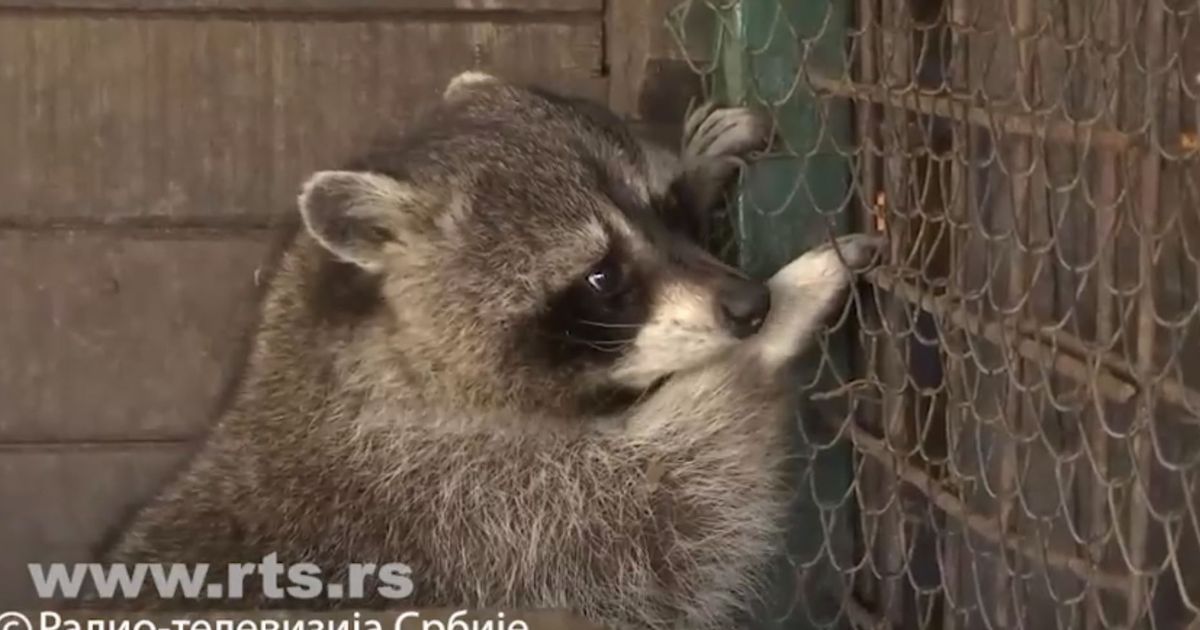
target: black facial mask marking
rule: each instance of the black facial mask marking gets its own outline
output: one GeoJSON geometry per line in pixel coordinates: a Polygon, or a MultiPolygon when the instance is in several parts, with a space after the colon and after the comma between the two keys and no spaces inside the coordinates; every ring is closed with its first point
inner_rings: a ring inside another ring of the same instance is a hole
{"type": "Polygon", "coordinates": [[[649,274],[635,266],[618,245],[569,285],[551,298],[532,326],[539,337],[532,346],[544,362],[552,367],[575,365],[609,365],[623,355],[648,317],[651,291],[649,274]],[[605,277],[605,282],[595,282],[597,275],[605,277]]]}

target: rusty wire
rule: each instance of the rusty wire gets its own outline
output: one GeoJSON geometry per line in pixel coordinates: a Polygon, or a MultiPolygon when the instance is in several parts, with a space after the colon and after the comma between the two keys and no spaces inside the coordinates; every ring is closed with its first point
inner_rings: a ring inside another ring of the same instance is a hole
{"type": "MultiPolygon", "coordinates": [[[[785,222],[784,205],[812,192],[803,169],[820,155],[844,161],[852,185],[839,207],[816,212],[844,216],[858,229],[885,231],[892,245],[889,257],[837,324],[850,330],[853,371],[833,374],[831,356],[812,361],[831,374],[801,384],[820,408],[825,434],[798,419],[812,454],[851,443],[849,481],[820,477],[827,469],[809,467],[796,487],[819,514],[821,543],[790,562],[797,583],[787,601],[763,614],[801,627],[952,628],[1200,628],[1200,321],[1200,207],[1197,203],[1196,132],[1200,78],[1200,2],[1185,0],[683,0],[668,21],[694,70],[717,97],[762,107],[778,118],[797,95],[814,104],[824,123],[835,110],[852,112],[852,143],[809,142],[782,135],[763,159],[793,158],[798,167],[786,202],[768,207],[755,195],[741,194],[738,212],[785,222]],[[779,50],[792,50],[794,73],[784,90],[757,90],[757,65],[779,67],[779,50]],[[747,32],[753,11],[769,14],[767,43],[747,32]],[[844,57],[831,63],[815,43],[830,34],[844,57]],[[749,87],[730,96],[730,64],[749,87]],[[789,21],[801,2],[810,18],[805,24],[789,21]],[[814,588],[835,605],[820,612],[814,588]],[[834,542],[853,529],[849,551],[834,542]]],[[[766,246],[746,239],[741,248],[766,246]]]]}

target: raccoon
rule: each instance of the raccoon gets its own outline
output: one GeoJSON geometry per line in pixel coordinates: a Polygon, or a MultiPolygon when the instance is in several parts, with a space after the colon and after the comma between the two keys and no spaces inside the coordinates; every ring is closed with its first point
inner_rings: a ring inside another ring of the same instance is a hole
{"type": "MultiPolygon", "coordinates": [[[[240,564],[276,554],[280,563],[311,562],[336,581],[349,563],[404,563],[415,586],[403,605],[568,610],[608,628],[726,628],[756,597],[767,562],[778,549],[787,491],[781,475],[792,384],[787,370],[882,244],[876,236],[852,235],[806,253],[763,282],[750,279],[698,246],[697,236],[746,154],[766,142],[769,127],[749,109],[703,106],[685,122],[684,148],[676,152],[640,139],[614,114],[599,104],[470,72],[452,80],[437,107],[404,136],[379,142],[342,168],[314,173],[297,200],[303,226],[283,256],[263,303],[261,320],[239,389],[198,455],[163,493],[139,511],[107,558],[113,562],[240,564]]],[[[171,602],[145,596],[139,607],[319,607],[395,605],[389,600],[269,600],[249,582],[241,599],[171,602]]]]}

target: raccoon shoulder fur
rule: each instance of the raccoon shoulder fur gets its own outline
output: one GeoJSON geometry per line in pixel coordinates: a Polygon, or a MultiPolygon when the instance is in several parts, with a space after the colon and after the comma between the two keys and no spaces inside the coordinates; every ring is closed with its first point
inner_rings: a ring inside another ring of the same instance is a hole
{"type": "MultiPolygon", "coordinates": [[[[176,480],[138,514],[108,559],[125,562],[237,563],[275,554],[281,563],[312,562],[336,580],[350,563],[405,563],[416,588],[402,606],[565,608],[613,628],[719,628],[755,598],[762,571],[778,545],[786,494],[780,478],[790,389],[785,373],[853,278],[848,266],[868,262],[879,242],[856,235],[798,258],[765,283],[753,281],[707,254],[694,238],[742,155],[764,141],[766,127],[748,110],[704,108],[687,123],[685,149],[678,153],[647,144],[604,107],[472,73],[453,80],[440,106],[417,128],[340,169],[315,173],[304,185],[298,203],[304,226],[284,256],[264,302],[261,323],[239,391],[199,454],[176,480]]],[[[165,602],[145,597],[141,606],[358,606],[396,601],[268,600],[249,583],[239,601],[165,602]]]]}

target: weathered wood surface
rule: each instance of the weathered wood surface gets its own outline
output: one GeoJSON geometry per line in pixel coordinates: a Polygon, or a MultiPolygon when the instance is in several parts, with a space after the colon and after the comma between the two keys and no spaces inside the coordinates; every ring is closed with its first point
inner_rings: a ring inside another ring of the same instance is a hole
{"type": "Polygon", "coordinates": [[[0,611],[20,606],[39,607],[47,603],[37,599],[27,568],[28,563],[85,562],[92,558],[95,550],[136,505],[150,496],[186,458],[190,448],[185,445],[144,444],[136,445],[51,446],[31,448],[0,445],[0,583],[0,611]]]}
{"type": "Polygon", "coordinates": [[[52,234],[0,232],[0,349],[0,442],[47,442],[69,440],[162,439],[199,436],[237,364],[256,309],[256,272],[270,261],[265,233],[245,234],[156,235],[151,238],[96,233],[52,234]]]}
{"type": "Polygon", "coordinates": [[[304,175],[316,168],[335,166],[382,130],[401,127],[458,72],[478,65],[520,80],[536,80],[578,93],[599,91],[601,23],[512,23],[413,21],[311,22],[165,19],[152,20],[0,15],[0,147],[1,223],[38,224],[79,220],[109,223],[129,218],[195,223],[261,222],[288,210],[304,175]]]}

